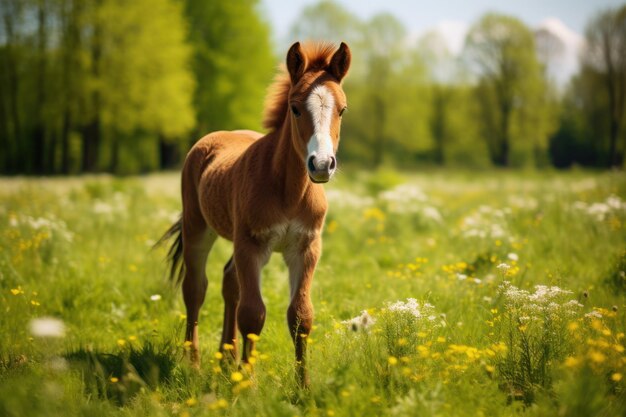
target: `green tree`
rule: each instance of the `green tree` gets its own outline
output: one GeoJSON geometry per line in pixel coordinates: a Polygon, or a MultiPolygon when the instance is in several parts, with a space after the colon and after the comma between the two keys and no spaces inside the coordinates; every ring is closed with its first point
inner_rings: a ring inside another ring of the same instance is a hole
{"type": "Polygon", "coordinates": [[[498,166],[510,166],[512,151],[523,152],[538,147],[545,148],[552,124],[546,119],[555,116],[545,111],[547,102],[542,94],[547,87],[535,50],[533,34],[522,22],[513,17],[495,14],[485,14],[470,30],[466,39],[465,52],[478,76],[478,81],[475,92],[479,110],[479,121],[482,134],[487,143],[492,163],[498,166]]]}
{"type": "Polygon", "coordinates": [[[262,105],[267,86],[271,81],[275,71],[275,60],[272,53],[269,26],[258,14],[258,0],[207,1],[203,0],[187,0],[185,11],[190,28],[189,39],[194,49],[193,68],[197,83],[194,99],[197,120],[196,135],[201,135],[214,130],[244,128],[257,129],[261,127],[262,105]]]}
{"type": "Polygon", "coordinates": [[[0,33],[0,134],[4,152],[0,167],[3,172],[43,173],[68,172],[73,169],[87,171],[106,169],[129,172],[155,168],[159,141],[173,141],[184,138],[195,122],[191,102],[194,84],[193,75],[189,68],[191,49],[186,43],[186,33],[181,4],[175,0],[140,0],[129,3],[121,0],[2,0],[0,8],[3,24],[0,33]]]}
{"type": "Polygon", "coordinates": [[[186,34],[180,4],[169,0],[138,0],[130,3],[120,0],[109,0],[103,4],[100,13],[103,37],[101,43],[102,52],[99,84],[101,100],[100,117],[109,147],[109,169],[114,172],[119,170],[122,156],[121,152],[125,150],[128,163],[132,163],[142,170],[156,168],[156,160],[145,162],[147,154],[156,155],[158,140],[184,138],[194,124],[192,101],[194,82],[193,76],[188,67],[191,57],[191,48],[185,43],[186,34]],[[146,145],[150,149],[151,153],[146,153],[146,145]],[[143,140],[149,143],[132,143],[143,140]]]}
{"type": "MultiPolygon", "coordinates": [[[[598,91],[607,98],[606,112],[609,116],[608,125],[608,144],[606,154],[606,166],[615,167],[623,167],[626,148],[626,136],[623,129],[626,105],[626,5],[619,8],[603,11],[590,21],[586,30],[586,47],[583,59],[583,73],[588,73],[591,80],[596,79],[598,91]]],[[[599,137],[603,137],[599,132],[595,132],[599,137]]]]}

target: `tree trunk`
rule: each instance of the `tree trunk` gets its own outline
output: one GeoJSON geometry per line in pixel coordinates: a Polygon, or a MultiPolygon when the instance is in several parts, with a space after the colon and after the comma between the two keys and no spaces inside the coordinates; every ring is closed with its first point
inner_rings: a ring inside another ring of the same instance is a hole
{"type": "Polygon", "coordinates": [[[179,145],[175,142],[168,142],[163,135],[159,135],[159,153],[160,157],[159,166],[160,169],[170,169],[175,168],[178,164],[180,160],[179,145]]]}
{"type": "MultiPolygon", "coordinates": [[[[98,86],[91,94],[92,118],[82,130],[83,138],[83,171],[90,172],[94,172],[98,169],[99,155],[99,150],[101,139],[101,98],[98,86]]],[[[96,80],[100,80],[101,50],[101,44],[102,28],[97,17],[94,22],[93,35],[91,46],[92,70],[92,77],[96,80]]],[[[101,1],[96,1],[96,8],[100,6],[101,1]]]]}
{"type": "Polygon", "coordinates": [[[61,134],[61,163],[60,172],[65,175],[69,174],[70,170],[70,159],[69,138],[71,122],[71,117],[70,112],[67,107],[64,112],[61,134]]]}
{"type": "MultiPolygon", "coordinates": [[[[17,73],[17,58],[15,48],[17,41],[14,29],[14,17],[7,7],[3,16],[6,39],[6,58],[5,63],[8,82],[8,96],[7,121],[10,120],[13,145],[8,149],[12,150],[11,155],[8,157],[9,163],[8,171],[13,172],[25,167],[18,167],[16,161],[23,161],[23,149],[21,125],[19,114],[19,81],[17,73]]],[[[13,13],[18,13],[14,9],[13,13]]]]}
{"type": "Polygon", "coordinates": [[[46,153],[44,111],[46,96],[45,92],[46,90],[45,80],[46,72],[46,40],[47,36],[46,25],[46,7],[45,0],[38,0],[37,20],[38,24],[37,37],[37,58],[36,81],[36,98],[35,111],[36,117],[33,131],[32,146],[30,150],[33,160],[33,169],[36,174],[45,174],[45,157],[46,153]]]}

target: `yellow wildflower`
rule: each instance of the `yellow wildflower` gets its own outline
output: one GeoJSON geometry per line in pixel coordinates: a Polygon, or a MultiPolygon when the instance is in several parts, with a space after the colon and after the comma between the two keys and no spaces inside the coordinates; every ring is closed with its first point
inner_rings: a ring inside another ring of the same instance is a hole
{"type": "Polygon", "coordinates": [[[253,342],[257,342],[259,340],[259,336],[253,333],[249,333],[247,336],[248,339],[253,342]]]}
{"type": "Polygon", "coordinates": [[[565,359],[564,364],[565,366],[569,368],[573,368],[578,366],[580,362],[580,358],[569,356],[565,359]]]}
{"type": "Polygon", "coordinates": [[[592,362],[599,364],[605,361],[606,360],[606,356],[602,353],[598,351],[593,350],[589,352],[589,357],[592,362]]]}
{"type": "Polygon", "coordinates": [[[611,374],[611,380],[615,382],[618,382],[622,380],[623,376],[621,373],[616,373],[618,372],[611,374]]]}
{"type": "Polygon", "coordinates": [[[185,401],[185,402],[187,406],[193,406],[197,404],[197,400],[194,398],[190,398],[185,401]]]}
{"type": "Polygon", "coordinates": [[[24,292],[21,287],[21,286],[16,287],[18,288],[12,289],[10,290],[13,295],[25,294],[24,293],[24,292]]]}
{"type": "Polygon", "coordinates": [[[116,383],[120,380],[116,377],[111,377],[110,380],[111,383],[116,383]]]}
{"type": "Polygon", "coordinates": [[[235,382],[239,382],[243,380],[244,377],[242,373],[237,371],[236,371],[231,374],[231,381],[235,382]]]}
{"type": "Polygon", "coordinates": [[[389,356],[388,361],[389,365],[393,366],[397,364],[398,363],[398,359],[397,358],[393,356],[389,356]]]}
{"type": "Polygon", "coordinates": [[[215,352],[214,355],[215,359],[221,360],[223,358],[223,354],[220,352],[215,352]]]}
{"type": "Polygon", "coordinates": [[[574,321],[573,321],[569,323],[568,322],[567,328],[569,331],[573,333],[574,332],[579,328],[579,323],[574,321]]]}

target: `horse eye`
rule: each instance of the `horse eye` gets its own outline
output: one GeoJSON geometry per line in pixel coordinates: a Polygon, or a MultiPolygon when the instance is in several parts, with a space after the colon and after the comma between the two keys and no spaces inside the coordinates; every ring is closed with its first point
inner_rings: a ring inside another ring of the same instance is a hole
{"type": "Polygon", "coordinates": [[[295,117],[300,117],[301,113],[300,112],[295,105],[292,105],[291,108],[291,110],[295,117]]]}
{"type": "Polygon", "coordinates": [[[347,107],[342,108],[339,112],[339,116],[341,117],[343,114],[347,109],[347,107]]]}

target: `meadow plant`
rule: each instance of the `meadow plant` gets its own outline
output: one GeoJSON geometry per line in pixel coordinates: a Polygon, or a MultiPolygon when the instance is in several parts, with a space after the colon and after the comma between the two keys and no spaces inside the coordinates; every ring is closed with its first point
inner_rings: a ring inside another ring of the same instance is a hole
{"type": "Polygon", "coordinates": [[[556,286],[535,285],[535,292],[523,290],[506,281],[499,286],[499,291],[504,301],[504,310],[501,315],[494,317],[494,323],[498,323],[496,334],[499,340],[503,340],[507,347],[507,352],[497,364],[498,373],[503,380],[512,398],[521,399],[530,404],[534,399],[535,391],[540,387],[549,388],[552,381],[553,367],[571,351],[573,347],[567,333],[567,322],[581,315],[583,306],[576,300],[571,299],[572,292],[556,286]]]}

